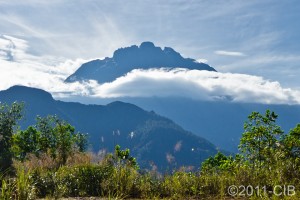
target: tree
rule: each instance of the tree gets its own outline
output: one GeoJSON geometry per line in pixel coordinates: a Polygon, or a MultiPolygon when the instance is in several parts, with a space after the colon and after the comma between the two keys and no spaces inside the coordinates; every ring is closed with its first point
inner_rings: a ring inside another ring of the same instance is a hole
{"type": "Polygon", "coordinates": [[[40,133],[40,137],[39,142],[40,150],[45,153],[49,153],[53,159],[57,159],[59,164],[62,165],[66,163],[67,159],[71,154],[78,143],[80,145],[79,150],[84,151],[86,146],[83,145],[86,144],[86,138],[82,133],[79,137],[75,132],[75,128],[65,121],[60,119],[56,116],[48,116],[43,118],[41,117],[37,117],[37,122],[36,126],[40,133]]]}
{"type": "Polygon", "coordinates": [[[63,121],[58,120],[56,126],[54,127],[54,131],[56,139],[56,150],[58,159],[60,164],[62,165],[66,163],[67,159],[74,149],[73,147],[75,146],[75,137],[76,139],[75,132],[75,128],[69,124],[63,121]]]}
{"type": "Polygon", "coordinates": [[[201,170],[205,172],[209,172],[210,171],[212,172],[216,172],[224,170],[228,170],[232,168],[233,167],[233,163],[234,161],[233,157],[229,156],[228,157],[223,154],[224,153],[219,152],[214,156],[215,157],[211,156],[203,162],[202,162],[201,166],[201,170]]]}
{"type": "Polygon", "coordinates": [[[39,145],[40,137],[40,132],[37,131],[37,129],[31,126],[30,126],[24,131],[19,131],[18,133],[14,134],[12,138],[13,138],[12,143],[13,143],[12,147],[12,151],[17,159],[23,161],[28,153],[34,153],[37,157],[40,151],[39,145]]]}
{"type": "Polygon", "coordinates": [[[23,114],[23,103],[19,103],[15,102],[10,105],[0,103],[0,171],[8,169],[11,166],[12,162],[11,143],[12,137],[16,126],[18,121],[22,118],[23,114]]]}
{"type": "Polygon", "coordinates": [[[290,170],[292,174],[295,170],[296,172],[300,166],[300,124],[297,124],[296,127],[291,130],[288,134],[283,137],[282,142],[283,147],[282,149],[284,153],[284,160],[287,161],[287,160],[290,161],[291,167],[291,169],[290,170]]]}
{"type": "Polygon", "coordinates": [[[76,145],[78,148],[79,152],[83,152],[87,149],[88,145],[87,138],[87,134],[82,133],[78,132],[75,136],[75,141],[76,145]]]}
{"type": "Polygon", "coordinates": [[[284,133],[279,126],[275,123],[278,116],[273,112],[267,110],[265,114],[266,115],[262,115],[258,112],[252,112],[248,117],[248,121],[244,125],[244,132],[240,141],[239,149],[252,164],[261,167],[264,162],[268,168],[273,159],[273,155],[274,151],[278,148],[279,144],[278,137],[284,133]]]}
{"type": "Polygon", "coordinates": [[[121,149],[120,145],[116,145],[114,154],[108,154],[106,158],[106,161],[108,161],[113,165],[117,167],[117,168],[126,166],[127,167],[131,167],[135,169],[138,169],[139,167],[137,163],[136,158],[130,156],[130,150],[126,148],[125,150],[121,150],[121,149]]]}
{"type": "Polygon", "coordinates": [[[57,116],[51,116],[43,117],[37,116],[36,120],[37,122],[35,126],[35,127],[38,131],[40,133],[39,142],[39,148],[40,152],[49,153],[50,153],[51,157],[55,158],[56,156],[56,136],[54,131],[54,127],[55,127],[58,120],[59,120],[57,116]]]}
{"type": "Polygon", "coordinates": [[[75,151],[82,152],[86,150],[87,144],[87,139],[86,134],[80,133],[75,133],[75,128],[65,121],[61,120],[56,116],[41,117],[37,116],[37,125],[28,127],[25,131],[20,131],[13,136],[13,146],[12,150],[16,158],[22,161],[25,159],[27,154],[32,153],[38,156],[42,153],[48,154],[52,159],[56,159],[59,165],[65,164],[69,156],[75,151]]]}

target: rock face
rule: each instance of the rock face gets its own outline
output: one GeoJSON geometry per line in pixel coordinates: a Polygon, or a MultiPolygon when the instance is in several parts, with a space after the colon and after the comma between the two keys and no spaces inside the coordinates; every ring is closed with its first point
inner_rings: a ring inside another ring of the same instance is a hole
{"type": "Polygon", "coordinates": [[[43,116],[52,115],[56,115],[72,124],[78,131],[89,134],[90,149],[96,152],[105,149],[111,152],[116,144],[120,144],[122,148],[130,148],[131,152],[137,159],[142,168],[150,168],[155,165],[160,171],[182,166],[194,166],[196,170],[206,158],[217,153],[216,147],[211,143],[205,139],[185,130],[174,122],[153,112],[146,111],[132,104],[116,101],[105,106],[99,105],[86,105],[78,103],[65,102],[54,100],[50,94],[42,90],[21,86],[15,86],[7,90],[0,92],[0,102],[9,104],[15,101],[23,101],[25,104],[25,119],[21,124],[21,128],[25,129],[27,126],[35,124],[35,117],[38,115],[43,116]]]}
{"type": "Polygon", "coordinates": [[[206,64],[197,62],[196,60],[188,58],[184,58],[177,52],[173,49],[169,47],[165,47],[164,49],[157,47],[151,42],[143,42],[140,46],[132,45],[134,46],[119,49],[115,51],[112,58],[106,58],[102,60],[95,60],[88,62],[84,64],[73,74],[66,79],[66,82],[71,82],[78,81],[87,80],[91,79],[96,80],[100,83],[106,82],[110,82],[134,69],[140,68],[138,69],[161,68],[161,67],[168,68],[178,68],[176,67],[191,69],[201,70],[216,71],[215,69],[206,64]]]}

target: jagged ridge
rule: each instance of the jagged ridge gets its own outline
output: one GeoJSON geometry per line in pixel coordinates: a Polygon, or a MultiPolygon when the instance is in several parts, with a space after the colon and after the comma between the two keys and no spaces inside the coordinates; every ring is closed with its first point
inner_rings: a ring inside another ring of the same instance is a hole
{"type": "Polygon", "coordinates": [[[73,74],[66,79],[66,82],[71,82],[78,81],[87,80],[91,79],[96,80],[100,83],[106,82],[110,82],[134,69],[138,68],[142,69],[157,68],[165,67],[166,68],[178,68],[176,67],[191,69],[201,70],[216,71],[215,69],[206,64],[197,62],[196,60],[189,58],[184,58],[177,52],[173,49],[169,47],[165,47],[164,49],[157,47],[151,42],[143,42],[139,47],[135,45],[131,46],[132,47],[121,48],[115,51],[112,58],[106,58],[102,60],[95,60],[88,62],[84,64],[73,74]]]}

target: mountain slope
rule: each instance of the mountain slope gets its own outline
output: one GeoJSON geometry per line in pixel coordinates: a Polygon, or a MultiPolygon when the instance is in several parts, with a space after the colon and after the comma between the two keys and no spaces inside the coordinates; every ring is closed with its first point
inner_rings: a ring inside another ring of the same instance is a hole
{"type": "Polygon", "coordinates": [[[96,80],[100,83],[106,82],[110,82],[134,69],[141,68],[139,69],[160,68],[162,67],[167,68],[173,68],[180,67],[182,68],[193,69],[215,71],[215,69],[206,64],[202,63],[198,63],[196,60],[188,58],[184,58],[177,52],[169,47],[162,48],[154,46],[154,44],[150,42],[143,42],[139,47],[135,45],[128,47],[119,49],[115,51],[112,58],[106,58],[102,60],[95,60],[88,62],[84,64],[73,74],[69,76],[66,80],[66,82],[71,82],[91,79],[96,80]]]}
{"type": "Polygon", "coordinates": [[[199,136],[207,139],[220,148],[232,152],[237,152],[238,148],[237,147],[243,132],[243,126],[248,116],[251,112],[256,111],[263,113],[268,109],[273,111],[279,115],[277,122],[286,133],[291,129],[295,127],[297,123],[300,123],[300,105],[281,105],[263,104],[247,103],[223,101],[200,101],[184,98],[124,98],[120,100],[132,103],[148,110],[153,110],[171,119],[185,129],[191,131],[199,136]]]}
{"type": "Polygon", "coordinates": [[[243,132],[243,126],[248,116],[251,112],[256,111],[263,113],[268,109],[273,111],[279,115],[277,122],[282,128],[286,132],[295,127],[297,123],[300,123],[300,105],[268,104],[249,103],[235,102],[223,100],[215,101],[207,101],[195,100],[187,98],[173,97],[150,97],[144,98],[140,97],[122,98],[102,98],[85,98],[77,97],[72,100],[80,101],[84,103],[106,104],[113,101],[123,101],[134,104],[147,110],[154,110],[164,116],[171,119],[186,130],[190,131],[199,136],[207,139],[217,146],[218,148],[232,152],[238,152],[238,145],[243,132]]]}
{"type": "Polygon", "coordinates": [[[209,156],[217,152],[216,147],[206,140],[191,133],[186,131],[169,119],[160,116],[152,112],[148,112],[134,105],[121,102],[114,102],[105,106],[97,105],[83,105],[85,104],[58,101],[54,100],[50,94],[42,90],[20,86],[15,86],[7,90],[0,92],[0,101],[8,103],[15,101],[25,101],[26,120],[22,122],[21,126],[25,128],[29,125],[34,124],[34,119],[36,115],[44,116],[50,114],[55,114],[71,123],[79,131],[89,133],[89,139],[95,152],[101,149],[107,149],[111,152],[116,144],[120,144],[124,148],[126,147],[131,149],[134,156],[136,156],[141,166],[145,168],[149,168],[155,165],[162,171],[169,167],[182,166],[182,165],[199,167],[200,163],[209,156]]]}

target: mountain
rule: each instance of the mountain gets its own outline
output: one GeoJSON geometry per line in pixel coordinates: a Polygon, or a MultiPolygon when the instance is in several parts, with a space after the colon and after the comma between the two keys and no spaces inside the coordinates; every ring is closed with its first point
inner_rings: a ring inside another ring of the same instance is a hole
{"type": "Polygon", "coordinates": [[[166,47],[162,50],[160,47],[156,47],[152,42],[143,42],[140,46],[132,45],[134,46],[119,49],[115,51],[112,58],[106,58],[102,60],[95,60],[88,62],[84,64],[73,74],[68,77],[65,81],[68,82],[72,82],[92,79],[98,81],[99,83],[110,82],[121,76],[122,76],[134,69],[164,68],[178,68],[176,67],[191,69],[214,71],[216,71],[215,69],[206,64],[197,62],[196,60],[189,58],[184,58],[177,52],[170,47],[166,47]]]}
{"type": "Polygon", "coordinates": [[[83,98],[77,97],[72,100],[80,101],[86,103],[104,104],[114,101],[123,101],[134,104],[148,110],[154,110],[164,116],[174,121],[186,130],[190,131],[199,136],[207,139],[217,146],[218,148],[232,152],[238,152],[238,145],[243,132],[243,126],[248,116],[251,112],[256,111],[263,113],[268,109],[273,111],[279,115],[277,122],[286,133],[291,129],[295,127],[297,123],[300,123],[300,105],[266,104],[250,103],[234,102],[226,100],[212,101],[195,100],[187,98],[173,97],[150,97],[144,98],[135,97],[127,98],[129,97],[105,99],[95,98],[83,98]]]}
{"type": "Polygon", "coordinates": [[[268,104],[233,102],[223,100],[221,101],[202,101],[183,98],[126,98],[122,99],[119,99],[140,106],[148,110],[154,109],[158,113],[171,119],[176,123],[183,127],[184,129],[192,132],[199,136],[207,139],[217,146],[218,148],[233,152],[237,152],[238,150],[237,146],[244,131],[243,126],[251,112],[256,111],[264,114],[267,109],[274,111],[278,116],[277,124],[287,133],[299,123],[300,123],[300,105],[268,104]]]}
{"type": "Polygon", "coordinates": [[[86,105],[78,103],[58,101],[53,99],[51,95],[43,90],[21,86],[14,86],[4,91],[0,91],[0,102],[11,103],[15,101],[21,101],[25,102],[25,120],[20,123],[23,129],[30,125],[34,124],[36,115],[44,116],[55,114],[75,126],[76,130],[82,132],[89,133],[89,140],[92,146],[92,150],[96,152],[102,149],[106,149],[112,151],[115,144],[120,144],[122,148],[130,148],[132,153],[137,159],[142,168],[151,168],[154,164],[160,170],[164,170],[171,167],[188,166],[192,166],[199,167],[201,162],[209,156],[214,155],[217,151],[216,147],[208,141],[185,130],[172,121],[153,112],[148,112],[132,104],[116,101],[105,106],[99,105],[86,105]]]}

